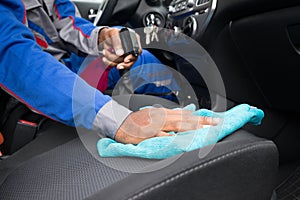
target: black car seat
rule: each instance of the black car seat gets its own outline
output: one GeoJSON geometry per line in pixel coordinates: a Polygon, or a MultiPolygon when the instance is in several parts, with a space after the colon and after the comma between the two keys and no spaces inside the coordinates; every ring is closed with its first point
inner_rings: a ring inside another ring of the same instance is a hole
{"type": "MultiPolygon", "coordinates": [[[[1,161],[0,166],[1,179],[0,194],[0,199],[52,199],[61,200],[92,199],[110,200],[127,199],[163,199],[183,199],[242,200],[271,200],[275,185],[278,163],[278,153],[275,144],[271,141],[256,136],[242,129],[227,137],[213,146],[209,146],[163,160],[152,160],[126,157],[118,158],[97,159],[95,155],[96,135],[87,136],[91,142],[90,146],[76,135],[76,129],[51,121],[44,125],[42,132],[35,140],[8,158],[1,161]],[[60,136],[64,138],[57,141],[60,136]],[[55,139],[49,139],[52,135],[55,139]]],[[[131,107],[145,106],[149,100],[152,104],[154,100],[148,97],[146,101],[131,99],[131,107]]],[[[167,103],[160,100],[161,104],[167,103]]]]}

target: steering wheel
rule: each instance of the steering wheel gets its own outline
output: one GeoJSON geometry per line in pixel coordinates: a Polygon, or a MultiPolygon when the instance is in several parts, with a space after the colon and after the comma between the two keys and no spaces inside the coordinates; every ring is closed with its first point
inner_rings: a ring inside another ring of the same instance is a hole
{"type": "Polygon", "coordinates": [[[139,4],[141,0],[133,0],[127,1],[121,0],[103,0],[99,7],[94,23],[94,25],[101,26],[105,25],[109,26],[116,25],[122,25],[126,23],[134,13],[139,4]]]}

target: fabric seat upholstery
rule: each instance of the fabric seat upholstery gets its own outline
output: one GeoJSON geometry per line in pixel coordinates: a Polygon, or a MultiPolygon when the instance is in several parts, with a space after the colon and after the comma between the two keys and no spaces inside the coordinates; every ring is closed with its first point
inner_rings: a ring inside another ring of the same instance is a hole
{"type": "MultiPolygon", "coordinates": [[[[107,160],[116,164],[113,168],[95,158],[81,141],[80,138],[76,138],[51,150],[35,156],[11,171],[0,186],[0,199],[50,199],[64,200],[89,199],[113,200],[130,199],[198,199],[258,200],[271,199],[272,194],[275,186],[278,167],[278,152],[274,142],[261,138],[241,129],[216,144],[183,154],[177,157],[158,161],[135,158],[112,158],[107,160]],[[139,168],[139,173],[133,173],[128,170],[117,170],[129,164],[128,168],[133,167],[139,168]],[[165,166],[156,170],[148,170],[159,165],[165,166]]],[[[65,127],[61,134],[67,131],[75,131],[70,127],[65,127]]]]}

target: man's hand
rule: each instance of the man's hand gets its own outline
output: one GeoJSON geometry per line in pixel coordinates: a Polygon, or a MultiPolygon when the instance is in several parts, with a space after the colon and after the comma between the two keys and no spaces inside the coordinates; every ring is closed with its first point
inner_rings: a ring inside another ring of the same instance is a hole
{"type": "MultiPolygon", "coordinates": [[[[103,49],[103,62],[108,66],[117,67],[117,69],[128,69],[134,64],[137,59],[138,58],[132,55],[124,56],[124,52],[120,38],[119,33],[120,30],[116,28],[104,28],[99,32],[98,43],[100,45],[102,45],[103,49]]],[[[140,48],[139,53],[141,54],[142,50],[140,42],[140,38],[138,34],[137,37],[139,44],[140,48]]]]}
{"type": "Polygon", "coordinates": [[[167,136],[172,136],[175,134],[170,134],[166,132],[181,132],[190,130],[194,130],[202,128],[206,125],[217,125],[220,120],[219,118],[204,117],[192,115],[192,111],[182,110],[174,110],[162,108],[148,108],[131,113],[125,120],[118,130],[115,136],[115,140],[119,142],[126,143],[137,144],[146,139],[154,137],[167,136]]]}

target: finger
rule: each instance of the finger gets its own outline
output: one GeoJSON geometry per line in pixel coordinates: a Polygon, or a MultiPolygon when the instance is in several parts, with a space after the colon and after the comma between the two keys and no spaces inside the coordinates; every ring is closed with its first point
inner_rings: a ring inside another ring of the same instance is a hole
{"type": "Polygon", "coordinates": [[[190,115],[185,112],[182,112],[186,114],[179,115],[177,111],[176,114],[172,113],[171,115],[169,114],[166,115],[165,122],[161,130],[168,132],[172,131],[176,132],[180,132],[199,129],[209,126],[213,126],[218,124],[220,120],[219,118],[206,117],[202,116],[194,116],[190,114],[190,115]]]}
{"type": "Polygon", "coordinates": [[[124,62],[119,63],[117,67],[117,69],[127,69],[131,68],[134,63],[135,63],[137,59],[138,58],[132,55],[129,55],[125,57],[123,61],[124,62]]]}
{"type": "Polygon", "coordinates": [[[204,128],[212,125],[204,125],[195,123],[179,122],[177,123],[173,123],[172,128],[169,128],[174,130],[163,130],[165,131],[172,132],[170,131],[178,132],[182,132],[195,130],[204,128]]]}
{"type": "Polygon", "coordinates": [[[113,67],[118,65],[118,63],[117,63],[109,60],[105,57],[102,58],[103,63],[107,66],[113,67]]]}
{"type": "Polygon", "coordinates": [[[175,134],[166,133],[166,132],[161,131],[155,136],[158,137],[171,136],[175,136],[175,134]]]}
{"type": "Polygon", "coordinates": [[[135,62],[126,63],[122,62],[124,63],[120,63],[117,65],[117,69],[120,69],[118,70],[123,69],[130,69],[131,67],[134,63],[135,62]]]}
{"type": "Polygon", "coordinates": [[[107,57],[105,58],[112,62],[119,63],[123,62],[123,58],[118,56],[115,54],[106,49],[104,49],[103,52],[103,56],[107,57]]]}
{"type": "Polygon", "coordinates": [[[140,37],[137,33],[136,35],[139,47],[139,56],[142,52],[142,48],[141,44],[140,37]]]}
{"type": "MultiPolygon", "coordinates": [[[[167,111],[166,112],[169,117],[174,117],[171,119],[174,120],[173,118],[178,118],[176,117],[182,116],[182,121],[185,122],[197,122],[202,125],[217,125],[221,120],[221,119],[216,117],[200,116],[196,116],[192,115],[192,111],[186,110],[173,110],[167,109],[167,111]]],[[[178,119],[180,119],[179,117],[178,119]]]]}
{"type": "Polygon", "coordinates": [[[129,55],[125,57],[123,62],[118,64],[117,69],[130,69],[135,62],[136,62],[137,59],[138,58],[132,55],[129,55]]]}
{"type": "Polygon", "coordinates": [[[124,65],[121,63],[116,66],[116,67],[118,70],[122,70],[125,69],[124,65]]]}
{"type": "Polygon", "coordinates": [[[167,116],[168,115],[181,115],[185,116],[188,115],[192,115],[193,112],[189,110],[185,110],[179,109],[181,110],[166,109],[167,116]]]}
{"type": "Polygon", "coordinates": [[[199,119],[199,123],[203,125],[216,125],[221,122],[221,119],[216,117],[199,116],[198,116],[197,116],[199,119]]]}
{"type": "Polygon", "coordinates": [[[138,58],[134,56],[130,54],[131,55],[126,56],[124,59],[124,63],[126,63],[135,62],[137,59],[138,58]]]}

